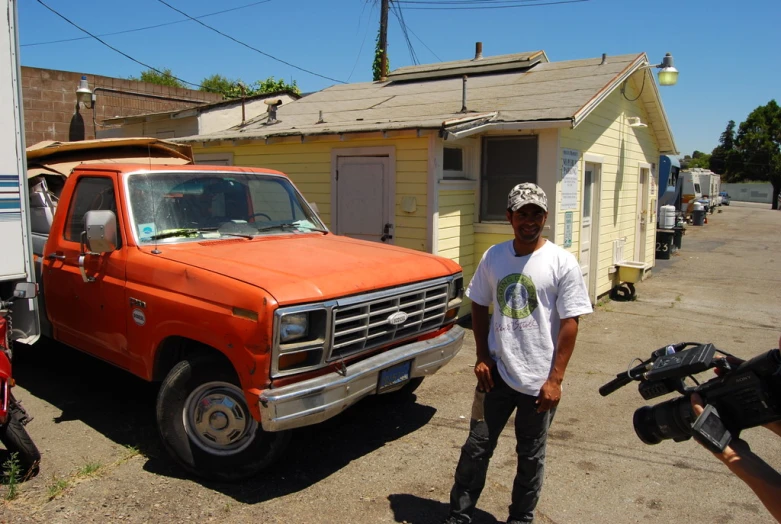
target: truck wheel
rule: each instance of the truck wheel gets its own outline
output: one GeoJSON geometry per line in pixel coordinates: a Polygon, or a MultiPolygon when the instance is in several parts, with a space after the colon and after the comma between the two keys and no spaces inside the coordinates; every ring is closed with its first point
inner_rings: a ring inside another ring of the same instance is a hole
{"type": "Polygon", "coordinates": [[[281,456],[290,438],[290,432],[265,432],[251,414],[234,372],[211,359],[203,357],[180,361],[169,373],[163,382],[158,395],[156,412],[158,426],[165,448],[180,465],[189,472],[208,479],[222,481],[235,481],[253,476],[270,465],[281,456]]]}
{"type": "Polygon", "coordinates": [[[0,439],[9,453],[15,453],[21,470],[24,472],[20,480],[26,480],[37,475],[39,471],[39,464],[41,457],[40,453],[30,437],[21,421],[21,413],[13,406],[11,406],[7,423],[2,427],[0,427],[0,439]]]}

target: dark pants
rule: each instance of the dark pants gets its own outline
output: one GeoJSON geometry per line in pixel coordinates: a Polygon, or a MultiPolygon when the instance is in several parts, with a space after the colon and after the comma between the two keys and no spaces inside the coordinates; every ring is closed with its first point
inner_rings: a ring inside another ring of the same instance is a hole
{"type": "Polygon", "coordinates": [[[518,458],[517,469],[512,492],[512,502],[509,508],[509,518],[524,522],[531,522],[541,491],[543,480],[547,433],[554,416],[555,410],[537,414],[536,397],[520,393],[509,387],[495,370],[493,377],[495,386],[489,393],[476,392],[468,438],[462,449],[460,459],[455,472],[455,482],[451,491],[450,504],[451,514],[459,517],[466,522],[470,522],[479,497],[484,487],[489,461],[497,444],[499,436],[513,412],[516,411],[515,421],[516,451],[518,458]]]}

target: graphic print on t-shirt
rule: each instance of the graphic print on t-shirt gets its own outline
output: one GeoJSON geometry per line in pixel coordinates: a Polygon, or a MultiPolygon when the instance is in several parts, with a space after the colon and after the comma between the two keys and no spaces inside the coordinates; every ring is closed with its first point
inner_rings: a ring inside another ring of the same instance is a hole
{"type": "Polygon", "coordinates": [[[499,283],[497,289],[497,297],[502,315],[515,319],[522,319],[527,317],[533,313],[538,306],[538,300],[535,286],[531,279],[527,276],[522,274],[510,274],[503,278],[499,283]]]}

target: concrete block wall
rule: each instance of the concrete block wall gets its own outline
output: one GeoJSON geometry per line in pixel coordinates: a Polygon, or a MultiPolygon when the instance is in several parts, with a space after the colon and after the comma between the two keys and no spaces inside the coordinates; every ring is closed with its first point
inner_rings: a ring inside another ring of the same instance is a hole
{"type": "Polygon", "coordinates": [[[222,101],[222,95],[194,90],[171,87],[124,79],[86,74],[90,89],[96,92],[96,104],[94,108],[77,107],[76,92],[82,73],[45,69],[21,66],[21,74],[26,146],[45,140],[70,141],[95,138],[95,124],[100,130],[102,119],[184,109],[207,103],[222,101]]]}

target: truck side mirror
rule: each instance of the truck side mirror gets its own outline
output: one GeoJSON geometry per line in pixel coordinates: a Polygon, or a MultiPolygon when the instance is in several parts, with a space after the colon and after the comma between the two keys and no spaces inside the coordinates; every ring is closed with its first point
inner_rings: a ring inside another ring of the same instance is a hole
{"type": "Polygon", "coordinates": [[[31,299],[36,297],[38,293],[38,286],[36,283],[28,282],[20,282],[15,285],[13,296],[16,299],[31,299]]]}
{"type": "Polygon", "coordinates": [[[85,213],[86,240],[87,246],[90,252],[100,254],[114,251],[116,249],[118,237],[117,230],[117,221],[116,216],[113,211],[107,210],[95,210],[85,213]]]}

